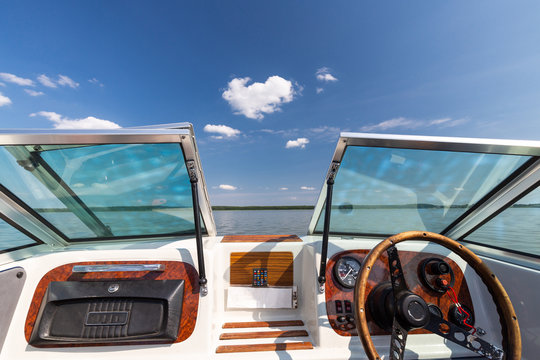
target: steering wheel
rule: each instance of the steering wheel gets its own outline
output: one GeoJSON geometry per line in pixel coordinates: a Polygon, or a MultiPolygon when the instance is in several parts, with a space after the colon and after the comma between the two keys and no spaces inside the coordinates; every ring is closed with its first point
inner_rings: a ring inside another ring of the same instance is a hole
{"type": "Polygon", "coordinates": [[[408,231],[390,237],[384,240],[371,250],[364,260],[356,282],[354,296],[356,327],[365,351],[370,360],[381,360],[370,335],[366,316],[366,293],[369,275],[374,264],[385,251],[387,252],[393,294],[394,308],[390,349],[390,360],[403,360],[408,331],[417,328],[423,328],[442,337],[477,353],[489,359],[521,360],[521,342],[520,331],[515,311],[505,290],[495,275],[481,259],[463,245],[440,234],[418,231],[408,231]],[[443,246],[457,254],[471,266],[480,277],[490,293],[496,306],[502,328],[503,341],[501,349],[468,332],[456,325],[430,312],[425,301],[419,296],[411,292],[406,284],[398,253],[395,245],[401,242],[410,240],[431,241],[443,246]]]}

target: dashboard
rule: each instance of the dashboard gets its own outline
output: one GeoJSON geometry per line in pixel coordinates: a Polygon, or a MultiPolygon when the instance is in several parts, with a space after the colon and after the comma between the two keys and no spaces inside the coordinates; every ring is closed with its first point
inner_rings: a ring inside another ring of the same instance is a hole
{"type": "MultiPolygon", "coordinates": [[[[457,325],[467,328],[474,325],[474,310],[468,286],[460,267],[452,260],[443,256],[429,253],[409,251],[400,251],[399,255],[407,285],[412,292],[422,297],[428,304],[430,311],[457,325]],[[460,312],[455,304],[455,297],[469,316],[460,312]]],[[[363,260],[370,250],[348,250],[337,253],[329,259],[326,274],[327,281],[326,290],[326,306],[329,322],[333,330],[341,336],[358,336],[354,315],[354,287],[359,269],[363,260]]],[[[369,329],[372,335],[390,335],[388,329],[393,309],[393,303],[388,262],[388,258],[386,254],[379,258],[371,272],[368,282],[367,299],[369,310],[367,316],[369,329]]],[[[426,329],[411,330],[411,334],[429,333],[426,329]]]]}
{"type": "MultiPolygon", "coordinates": [[[[364,350],[356,331],[354,293],[357,274],[364,260],[377,241],[352,242],[348,239],[333,241],[326,269],[326,285],[324,294],[317,292],[316,285],[320,237],[308,236],[302,239],[289,236],[235,236],[208,238],[205,244],[209,278],[209,293],[203,297],[199,290],[195,243],[183,240],[166,244],[147,244],[138,248],[122,248],[116,244],[104,249],[81,245],[79,249],[30,258],[18,263],[27,275],[27,279],[5,342],[0,359],[88,359],[94,358],[99,353],[110,357],[121,352],[128,358],[147,358],[157,352],[161,358],[174,358],[183,353],[192,359],[222,358],[224,353],[254,355],[261,358],[277,358],[280,351],[286,351],[295,359],[313,359],[363,358],[364,350]]],[[[444,319],[452,321],[455,306],[447,293],[438,291],[437,279],[446,280],[456,292],[458,300],[487,332],[485,336],[488,341],[496,343],[498,319],[488,315],[494,311],[474,276],[462,269],[466,268],[459,258],[434,246],[427,249],[421,244],[411,244],[399,251],[405,279],[409,289],[437,308],[444,319]]],[[[468,351],[434,334],[408,338],[407,348],[419,354],[436,354],[441,358],[451,356],[467,356],[468,351]]],[[[373,303],[386,312],[389,276],[388,261],[385,253],[371,270],[366,298],[373,296],[373,303]]],[[[389,335],[381,316],[367,312],[368,326],[372,335],[389,335]]],[[[389,346],[386,336],[374,340],[384,351],[389,346]]],[[[425,334],[426,330],[414,330],[409,334],[425,334]]]]}

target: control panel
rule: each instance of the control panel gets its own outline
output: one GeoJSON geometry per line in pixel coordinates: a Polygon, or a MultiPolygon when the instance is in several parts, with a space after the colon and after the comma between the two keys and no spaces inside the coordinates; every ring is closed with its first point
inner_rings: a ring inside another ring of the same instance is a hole
{"type": "MultiPolygon", "coordinates": [[[[400,259],[408,288],[414,293],[422,297],[428,304],[429,311],[468,330],[474,325],[474,310],[466,281],[461,270],[457,264],[450,259],[435,254],[404,251],[399,251],[400,259]],[[461,304],[461,309],[457,308],[456,303],[461,304]]],[[[357,332],[354,314],[354,287],[362,262],[369,250],[351,250],[337,253],[329,259],[326,274],[326,305],[329,322],[335,332],[343,336],[356,336],[357,332]]],[[[375,264],[371,271],[368,281],[367,298],[367,313],[368,327],[372,335],[389,335],[387,312],[393,305],[393,301],[387,255],[385,253],[375,264]]],[[[422,329],[416,329],[410,333],[428,333],[422,329]]]]}

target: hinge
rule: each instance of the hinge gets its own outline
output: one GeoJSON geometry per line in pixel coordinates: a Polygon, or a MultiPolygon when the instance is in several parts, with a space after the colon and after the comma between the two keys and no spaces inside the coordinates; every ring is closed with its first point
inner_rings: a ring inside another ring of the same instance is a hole
{"type": "Polygon", "coordinates": [[[190,180],[190,182],[194,183],[198,182],[197,173],[196,169],[195,162],[194,160],[187,160],[186,163],[188,173],[190,180]]]}
{"type": "Polygon", "coordinates": [[[327,182],[329,181],[333,182],[337,173],[338,167],[339,169],[340,163],[335,161],[331,163],[331,165],[327,174],[327,182]]]}

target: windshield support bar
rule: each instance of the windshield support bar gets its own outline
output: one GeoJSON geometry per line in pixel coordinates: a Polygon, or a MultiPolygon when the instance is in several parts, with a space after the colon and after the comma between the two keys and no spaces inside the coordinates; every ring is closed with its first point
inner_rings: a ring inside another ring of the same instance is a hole
{"type": "Polygon", "coordinates": [[[102,222],[92,211],[48,164],[41,156],[38,152],[32,152],[21,146],[7,146],[5,147],[16,160],[18,164],[31,173],[75,215],[93,232],[99,237],[112,237],[114,236],[109,227],[102,222]]]}
{"type": "Polygon", "coordinates": [[[327,175],[327,190],[325,206],[325,214],[323,232],[322,239],[321,258],[319,274],[318,278],[319,286],[319,290],[321,293],[324,292],[324,287],[326,280],[326,268],[327,260],[328,240],[330,228],[330,220],[332,201],[332,197],[334,181],[337,171],[339,167],[340,163],[334,161],[331,165],[327,175]]]}
{"type": "Polygon", "coordinates": [[[200,220],[200,211],[199,206],[198,191],[197,187],[198,179],[194,160],[187,160],[186,163],[187,169],[190,179],[192,194],[194,221],[196,240],[197,252],[199,275],[199,282],[201,295],[205,296],[208,292],[207,285],[207,280],[205,272],[205,268],[202,238],[202,232],[200,220]]]}

